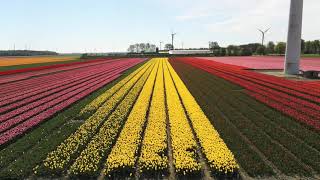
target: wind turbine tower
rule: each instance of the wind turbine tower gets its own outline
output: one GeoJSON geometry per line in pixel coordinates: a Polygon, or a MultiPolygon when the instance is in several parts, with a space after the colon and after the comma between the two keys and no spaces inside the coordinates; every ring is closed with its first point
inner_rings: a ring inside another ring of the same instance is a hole
{"type": "Polygon", "coordinates": [[[264,45],[265,35],[270,29],[269,27],[268,29],[264,31],[260,29],[258,29],[262,34],[262,41],[261,45],[263,46],[264,45]]]}
{"type": "Polygon", "coordinates": [[[174,43],[174,38],[176,34],[177,33],[171,33],[172,45],[172,50],[174,50],[174,44],[173,41],[174,43]]]}
{"type": "Polygon", "coordinates": [[[290,10],[289,23],[288,33],[287,40],[286,52],[284,68],[284,72],[285,74],[294,75],[299,73],[300,67],[301,44],[302,25],[303,7],[303,0],[291,0],[290,10]]]}

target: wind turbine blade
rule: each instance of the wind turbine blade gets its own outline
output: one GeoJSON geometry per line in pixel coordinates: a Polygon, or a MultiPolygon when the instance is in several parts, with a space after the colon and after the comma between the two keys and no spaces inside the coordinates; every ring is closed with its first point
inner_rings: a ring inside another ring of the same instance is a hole
{"type": "Polygon", "coordinates": [[[265,32],[266,34],[271,28],[272,27],[268,28],[265,32]]]}

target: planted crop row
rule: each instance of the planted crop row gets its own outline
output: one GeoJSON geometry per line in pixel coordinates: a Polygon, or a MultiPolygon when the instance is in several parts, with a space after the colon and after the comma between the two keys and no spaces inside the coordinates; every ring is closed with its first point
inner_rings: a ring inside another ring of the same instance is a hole
{"type": "MultiPolygon", "coordinates": [[[[149,68],[150,64],[146,63],[143,67],[143,69],[133,78],[129,81],[114,94],[103,104],[101,106],[93,115],[89,117],[81,127],[73,134],[69,137],[54,151],[49,154],[44,163],[44,166],[51,170],[55,172],[60,172],[65,170],[67,166],[69,166],[72,160],[77,157],[77,156],[85,146],[91,139],[99,129],[100,126],[103,125],[109,115],[113,109],[117,108],[117,106],[127,94],[129,92],[134,90],[130,90],[133,86],[137,87],[137,83],[143,82],[142,76],[147,76],[146,72],[149,68]]],[[[101,96],[105,96],[106,93],[110,94],[114,93],[114,88],[109,90],[101,96]]],[[[93,104],[89,104],[90,107],[93,104]]],[[[88,109],[86,105],[85,109],[88,109]]]]}
{"type": "Polygon", "coordinates": [[[141,92],[131,111],[123,128],[118,138],[109,155],[105,164],[105,168],[104,173],[107,175],[112,174],[115,172],[120,171],[124,169],[126,173],[133,174],[135,169],[135,165],[138,157],[138,152],[139,146],[142,140],[141,136],[146,119],[147,112],[153,91],[156,75],[157,77],[157,71],[160,61],[153,60],[157,62],[156,63],[141,92]]]}
{"type": "Polygon", "coordinates": [[[141,147],[141,154],[139,158],[139,167],[144,174],[152,173],[153,175],[162,173],[166,173],[168,166],[167,148],[166,119],[165,94],[164,89],[163,68],[163,64],[164,63],[160,62],[157,75],[152,98],[151,104],[149,110],[148,120],[146,128],[145,133],[141,147]]]}
{"type": "Polygon", "coordinates": [[[193,136],[192,131],[182,105],[179,98],[179,95],[175,88],[174,83],[171,78],[170,73],[165,65],[164,76],[165,82],[166,100],[168,111],[170,130],[170,135],[172,140],[173,156],[174,161],[173,163],[178,174],[183,175],[191,173],[200,173],[200,165],[197,160],[197,155],[196,151],[197,149],[197,145],[194,137],[193,136]]]}
{"type": "Polygon", "coordinates": [[[179,92],[182,101],[190,118],[191,123],[202,148],[204,154],[207,159],[210,166],[213,169],[217,172],[224,174],[234,173],[239,167],[235,160],[234,156],[220,137],[218,133],[211,124],[209,120],[203,112],[200,107],[195,100],[182,81],[170,65],[168,65],[169,70],[174,81],[178,92],[179,92]]]}
{"type": "MultiPolygon", "coordinates": [[[[80,115],[80,116],[84,116],[85,114],[89,114],[95,111],[104,103],[115,93],[121,88],[129,82],[135,82],[135,80],[141,76],[144,71],[147,64],[144,66],[140,67],[140,68],[133,72],[121,81],[116,84],[110,89],[101,95],[93,101],[86,106],[86,107],[81,110],[80,115]]],[[[126,88],[129,89],[129,87],[126,88]]]]}
{"type": "Polygon", "coordinates": [[[129,92],[120,103],[103,124],[96,135],[92,139],[85,149],[81,153],[72,166],[71,165],[70,172],[73,174],[79,174],[77,173],[92,175],[96,175],[99,169],[101,169],[101,165],[104,159],[111,149],[121,129],[124,124],[129,113],[143,87],[151,72],[155,64],[156,63],[152,62],[151,66],[136,84],[132,88],[129,92]]]}

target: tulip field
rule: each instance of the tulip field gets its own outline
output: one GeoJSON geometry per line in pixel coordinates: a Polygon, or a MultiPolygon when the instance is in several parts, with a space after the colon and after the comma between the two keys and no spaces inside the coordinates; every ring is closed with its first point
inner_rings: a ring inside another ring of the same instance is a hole
{"type": "Polygon", "coordinates": [[[296,178],[319,179],[320,173],[320,82],[295,81],[251,71],[247,67],[215,61],[205,58],[183,57],[173,58],[124,58],[120,59],[100,58],[95,60],[43,66],[0,72],[0,179],[35,179],[39,178],[50,179],[185,179],[235,179],[264,178],[279,179],[296,178]]]}

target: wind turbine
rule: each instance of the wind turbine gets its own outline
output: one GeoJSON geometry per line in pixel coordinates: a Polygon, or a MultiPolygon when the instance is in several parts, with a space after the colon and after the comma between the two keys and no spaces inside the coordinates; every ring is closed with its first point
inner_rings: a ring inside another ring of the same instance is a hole
{"type": "Polygon", "coordinates": [[[164,42],[160,41],[160,49],[158,50],[161,50],[162,44],[164,42]]]}
{"type": "Polygon", "coordinates": [[[271,27],[267,29],[263,31],[264,30],[258,29],[262,34],[262,44],[261,42],[262,46],[264,45],[265,35],[271,28],[271,27]]]}

